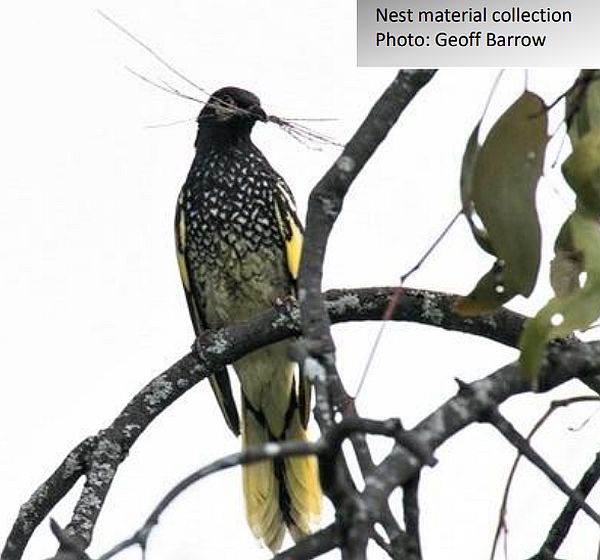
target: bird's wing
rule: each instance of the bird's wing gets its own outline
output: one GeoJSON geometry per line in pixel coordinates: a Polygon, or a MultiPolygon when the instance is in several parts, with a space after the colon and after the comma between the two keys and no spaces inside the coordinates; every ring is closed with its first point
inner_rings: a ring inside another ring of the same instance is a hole
{"type": "MultiPolygon", "coordinates": [[[[187,233],[185,214],[183,207],[183,193],[178,197],[175,220],[175,232],[177,259],[190,315],[196,336],[207,327],[201,309],[200,297],[195,289],[190,277],[190,270],[188,265],[186,237],[187,233]]],[[[226,367],[222,367],[209,377],[210,384],[227,423],[229,427],[237,437],[240,433],[240,422],[238,412],[232,392],[230,380],[226,367]]]]}
{"type": "Polygon", "coordinates": [[[298,276],[303,238],[303,233],[302,226],[296,214],[295,202],[291,191],[283,179],[279,179],[276,184],[275,199],[275,212],[280,233],[285,245],[285,253],[287,268],[293,281],[294,286],[298,276]]]}
{"type": "MultiPolygon", "coordinates": [[[[275,213],[279,230],[284,244],[286,265],[290,275],[292,285],[294,290],[298,276],[303,239],[303,231],[302,226],[297,216],[293,194],[284,180],[280,178],[277,182],[274,198],[275,213]]],[[[311,396],[311,384],[300,367],[298,390],[298,403],[302,424],[306,428],[310,416],[311,396]]]]}

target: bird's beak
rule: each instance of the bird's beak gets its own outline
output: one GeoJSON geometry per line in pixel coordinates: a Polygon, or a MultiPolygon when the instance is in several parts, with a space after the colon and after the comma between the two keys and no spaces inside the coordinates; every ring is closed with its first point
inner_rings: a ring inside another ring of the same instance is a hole
{"type": "Polygon", "coordinates": [[[256,105],[250,108],[250,110],[251,114],[255,116],[257,120],[261,121],[262,122],[267,122],[268,118],[264,110],[260,106],[256,105]]]}

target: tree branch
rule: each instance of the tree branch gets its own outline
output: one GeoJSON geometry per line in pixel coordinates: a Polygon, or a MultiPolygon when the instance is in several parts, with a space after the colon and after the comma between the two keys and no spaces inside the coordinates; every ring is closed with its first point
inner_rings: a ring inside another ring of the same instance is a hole
{"type": "Polygon", "coordinates": [[[59,466],[42,485],[37,488],[27,502],[22,505],[5,544],[1,560],[21,557],[24,548],[36,527],[41,523],[55,505],[60,502],[86,470],[89,456],[96,445],[96,437],[89,437],[82,441],[70,452],[59,466]]]}
{"type": "Polygon", "coordinates": [[[512,445],[532,463],[539,469],[565,494],[579,507],[585,511],[599,526],[600,524],[600,517],[596,511],[587,504],[582,496],[568,486],[564,479],[550,466],[546,460],[534,450],[530,444],[514,427],[510,422],[499,413],[497,409],[493,409],[485,414],[485,419],[497,429],[507,440],[512,445]]]}
{"type": "MultiPolygon", "coordinates": [[[[97,560],[108,560],[129,547],[138,546],[145,552],[150,534],[159,521],[160,517],[175,499],[193,484],[213,474],[232,468],[264,460],[283,459],[289,457],[303,455],[315,455],[319,458],[320,472],[324,485],[334,483],[332,479],[336,472],[335,465],[341,456],[341,446],[344,440],[357,432],[391,437],[399,441],[403,438],[399,421],[395,419],[380,421],[361,418],[351,418],[336,425],[316,442],[290,441],[276,443],[272,442],[246,449],[219,459],[185,477],[167,493],[153,510],[141,527],[130,537],[119,543],[97,560]]],[[[337,539],[329,543],[333,547],[337,539]]],[[[321,546],[327,544],[319,540],[321,546]]],[[[315,548],[311,546],[307,550],[315,548]]]]}
{"type": "MultiPolygon", "coordinates": [[[[480,421],[483,417],[511,396],[531,390],[531,386],[520,370],[519,364],[515,362],[507,365],[484,378],[469,384],[463,384],[459,392],[411,430],[406,432],[406,436],[411,436],[432,453],[438,446],[471,423],[480,421]]],[[[551,346],[540,373],[540,391],[547,391],[573,378],[585,379],[597,375],[600,370],[600,342],[582,343],[573,339],[560,345],[551,346]]],[[[419,471],[424,463],[415,455],[398,444],[387,457],[378,465],[373,474],[367,481],[363,492],[364,498],[372,503],[374,507],[389,496],[395,488],[404,484],[419,471]]]]}
{"type": "MultiPolygon", "coordinates": [[[[529,560],[546,560],[553,558],[566,537],[576,515],[580,508],[576,501],[570,498],[565,506],[553,524],[545,541],[537,554],[529,560]]],[[[600,453],[597,453],[593,462],[588,468],[575,488],[575,492],[580,496],[584,498],[588,496],[591,491],[600,479],[600,453]]]]}
{"type": "MultiPolygon", "coordinates": [[[[322,280],[323,264],[330,231],[342,208],[343,200],[350,186],[404,110],[420,90],[433,77],[435,70],[402,70],[374,105],[362,124],[348,143],[340,156],[311,192],[309,199],[305,234],[298,281],[298,297],[300,304],[303,337],[309,354],[316,358],[325,374],[325,391],[328,396],[330,412],[317,418],[322,431],[328,429],[325,419],[334,418],[334,410],[340,410],[345,418],[356,413],[354,407],[347,407],[350,398],[342,384],[335,365],[334,343],[329,328],[329,321],[322,294],[322,280]]],[[[348,536],[347,545],[342,547],[342,557],[360,558],[364,556],[369,535],[367,531],[356,531],[357,524],[353,524],[352,534],[348,536]]],[[[358,435],[353,441],[360,467],[364,474],[369,471],[372,462],[367,447],[358,435]]],[[[392,516],[388,515],[385,523],[395,534],[399,529],[392,516]]],[[[360,504],[355,503],[352,508],[354,517],[362,515],[360,504]]],[[[352,484],[346,467],[338,474],[347,478],[346,487],[352,484]]],[[[346,529],[342,518],[342,530],[346,529]]]]}
{"type": "Polygon", "coordinates": [[[167,493],[153,510],[140,529],[135,532],[133,536],[119,543],[97,559],[99,560],[108,560],[117,554],[133,546],[138,546],[145,551],[149,537],[153,529],[158,523],[160,517],[173,501],[182,493],[193,484],[213,474],[235,467],[267,459],[291,457],[300,455],[319,454],[323,452],[324,443],[320,440],[314,443],[310,442],[292,441],[277,443],[271,443],[256,447],[249,448],[243,451],[231,454],[215,461],[208,465],[194,472],[182,480],[167,493]]]}
{"type": "MultiPolygon", "coordinates": [[[[507,532],[505,519],[506,515],[509,494],[516,471],[522,455],[520,451],[518,451],[510,470],[505,486],[499,511],[499,515],[490,555],[490,560],[494,559],[495,554],[500,537],[503,531],[507,532]]],[[[577,403],[594,401],[598,401],[600,397],[594,396],[577,396],[571,398],[556,400],[552,401],[546,411],[538,420],[529,432],[526,438],[527,442],[531,442],[533,437],[553,414],[557,410],[577,403]]]]}
{"type": "MultiPolygon", "coordinates": [[[[161,412],[207,375],[216,363],[228,363],[255,348],[299,334],[299,313],[295,302],[287,299],[282,306],[267,311],[251,320],[222,329],[203,333],[196,345],[200,353],[190,352],[149,383],[133,398],[107,429],[79,444],[21,508],[2,552],[1,560],[19,560],[33,532],[47,514],[73,486],[80,476],[93,477],[102,473],[105,478],[101,493],[81,496],[76,509],[77,516],[68,533],[86,547],[119,462],[123,460],[139,436],[161,412]],[[103,463],[91,460],[95,452],[109,453],[109,469],[97,470],[103,463]]],[[[403,294],[391,320],[412,321],[452,330],[481,335],[505,344],[517,340],[524,317],[506,310],[481,318],[464,318],[453,312],[454,295],[418,290],[403,289],[403,294]]],[[[394,292],[393,287],[351,290],[332,290],[324,296],[332,322],[374,320],[382,316],[394,292]]],[[[425,419],[420,428],[405,433],[432,449],[466,424],[451,422],[442,424],[448,431],[440,432],[426,428],[432,420],[425,419]]],[[[584,376],[584,369],[600,363],[594,344],[585,345],[572,342],[567,346],[568,356],[578,364],[572,371],[573,376],[584,376]]],[[[530,390],[516,369],[507,377],[511,382],[500,379],[485,384],[486,392],[497,385],[504,388],[502,400],[514,392],[530,390]]],[[[397,448],[389,461],[404,464],[406,455],[397,448]]],[[[404,482],[404,475],[398,474],[398,486],[404,482]]],[[[416,472],[410,467],[406,480],[416,472]]],[[[413,459],[419,466],[425,460],[413,459]]],[[[562,364],[569,369],[571,362],[562,364]]]]}
{"type": "Polygon", "coordinates": [[[403,501],[405,524],[407,534],[411,542],[414,552],[413,554],[415,559],[421,559],[421,545],[419,521],[420,513],[418,493],[419,489],[420,475],[419,471],[414,477],[407,481],[403,488],[403,501]]]}
{"type": "Polygon", "coordinates": [[[336,522],[327,527],[307,537],[287,550],[274,555],[273,560],[305,560],[315,558],[340,546],[341,544],[341,538],[339,524],[336,522]]]}
{"type": "Polygon", "coordinates": [[[330,232],[341,210],[344,198],[351,184],[396,122],[403,111],[421,89],[435,74],[435,70],[402,70],[375,104],[340,156],[312,191],[309,200],[305,233],[304,250],[302,256],[298,284],[298,296],[301,310],[303,335],[313,346],[312,350],[318,350],[324,355],[333,351],[333,345],[329,331],[329,322],[322,298],[322,277],[325,252],[330,232]]]}

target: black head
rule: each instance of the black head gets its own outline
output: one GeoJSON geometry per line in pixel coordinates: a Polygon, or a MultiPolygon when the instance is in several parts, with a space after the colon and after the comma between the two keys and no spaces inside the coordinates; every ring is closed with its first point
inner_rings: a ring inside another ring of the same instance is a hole
{"type": "Polygon", "coordinates": [[[199,114],[197,121],[199,135],[212,135],[230,137],[248,136],[256,121],[267,122],[267,115],[261,107],[259,98],[251,92],[235,87],[225,87],[214,92],[199,114]]]}

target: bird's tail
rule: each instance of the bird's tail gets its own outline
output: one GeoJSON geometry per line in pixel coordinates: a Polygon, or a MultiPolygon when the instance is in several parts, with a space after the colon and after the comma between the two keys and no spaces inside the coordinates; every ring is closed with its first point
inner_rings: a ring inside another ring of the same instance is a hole
{"type": "MultiPolygon", "coordinates": [[[[321,495],[316,458],[312,456],[301,456],[289,458],[270,460],[243,466],[243,486],[248,523],[255,537],[263,542],[273,553],[280,549],[287,528],[293,538],[296,542],[312,532],[318,522],[321,506],[321,495]]],[[[293,394],[287,416],[287,425],[281,438],[275,438],[270,432],[264,417],[260,411],[254,410],[246,400],[242,398],[242,432],[244,448],[269,443],[294,440],[307,441],[307,434],[301,422],[294,387],[292,387],[293,394]]]]}

